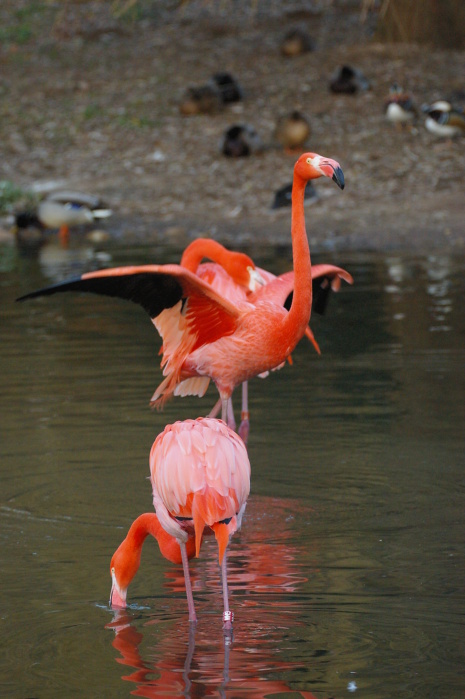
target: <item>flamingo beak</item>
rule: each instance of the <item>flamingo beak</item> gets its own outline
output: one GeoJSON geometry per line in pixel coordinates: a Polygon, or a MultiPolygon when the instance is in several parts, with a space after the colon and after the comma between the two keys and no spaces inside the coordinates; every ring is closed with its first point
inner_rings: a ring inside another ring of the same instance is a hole
{"type": "Polygon", "coordinates": [[[332,180],[335,181],[339,188],[340,187],[342,191],[343,190],[345,186],[344,174],[340,166],[336,166],[338,167],[334,168],[332,176],[332,180]]]}
{"type": "Polygon", "coordinates": [[[343,190],[345,186],[344,174],[338,162],[334,160],[328,158],[319,163],[319,166],[324,175],[331,178],[338,186],[343,190]]]}
{"type": "Polygon", "coordinates": [[[113,608],[119,608],[123,609],[127,607],[126,600],[127,591],[120,588],[116,579],[115,573],[112,569],[112,585],[109,602],[109,606],[113,608]]]}

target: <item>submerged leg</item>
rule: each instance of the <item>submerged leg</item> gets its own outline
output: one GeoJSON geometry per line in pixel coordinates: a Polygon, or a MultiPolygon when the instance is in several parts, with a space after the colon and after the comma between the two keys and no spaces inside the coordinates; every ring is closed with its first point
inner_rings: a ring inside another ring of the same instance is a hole
{"type": "Polygon", "coordinates": [[[230,611],[229,604],[228,592],[227,577],[227,551],[225,551],[222,562],[221,567],[222,582],[223,594],[224,605],[223,620],[223,630],[228,631],[232,631],[232,624],[234,616],[233,612],[230,611]]]}
{"type": "Polygon", "coordinates": [[[183,677],[185,683],[184,694],[185,697],[190,697],[190,691],[192,683],[189,677],[189,673],[191,672],[191,668],[192,660],[194,655],[195,647],[195,637],[196,627],[194,624],[190,624],[189,628],[188,643],[188,651],[185,662],[184,666],[183,677]]]}
{"type": "Polygon", "coordinates": [[[238,432],[239,436],[241,437],[245,444],[247,444],[249,433],[249,426],[248,395],[248,382],[246,381],[242,383],[242,402],[241,421],[238,432]]]}
{"type": "Polygon", "coordinates": [[[189,571],[188,560],[185,543],[179,542],[183,567],[185,582],[186,592],[188,607],[189,618],[189,622],[197,622],[196,616],[193,597],[189,571]]]}

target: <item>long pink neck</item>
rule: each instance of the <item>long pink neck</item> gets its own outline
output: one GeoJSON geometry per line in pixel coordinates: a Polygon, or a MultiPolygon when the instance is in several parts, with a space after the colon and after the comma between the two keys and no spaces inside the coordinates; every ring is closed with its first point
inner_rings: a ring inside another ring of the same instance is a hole
{"type": "Polygon", "coordinates": [[[312,294],[311,262],[309,245],[305,226],[304,195],[307,182],[294,171],[294,176],[292,194],[292,207],[291,230],[293,253],[294,283],[294,290],[292,304],[287,319],[287,324],[291,327],[298,329],[303,332],[309,321],[311,313],[312,294]]]}
{"type": "Polygon", "coordinates": [[[132,524],[128,532],[126,539],[130,547],[136,550],[141,549],[146,538],[150,533],[154,538],[158,539],[163,536],[164,531],[155,513],[146,513],[139,516],[132,524]]]}
{"type": "Polygon", "coordinates": [[[203,258],[207,258],[219,264],[223,263],[225,256],[228,252],[221,244],[211,239],[204,238],[200,238],[195,240],[185,249],[180,262],[181,265],[190,271],[195,273],[203,258]]]}

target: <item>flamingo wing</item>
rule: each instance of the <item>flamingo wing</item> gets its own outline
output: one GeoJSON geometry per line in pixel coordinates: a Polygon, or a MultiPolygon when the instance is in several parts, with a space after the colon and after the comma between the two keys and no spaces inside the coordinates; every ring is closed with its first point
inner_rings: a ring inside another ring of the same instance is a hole
{"type": "Polygon", "coordinates": [[[27,294],[16,300],[21,301],[67,291],[87,292],[129,300],[141,306],[154,321],[165,310],[174,308],[180,302],[189,332],[196,337],[194,348],[234,332],[239,314],[237,307],[219,295],[206,283],[187,270],[177,265],[143,265],[105,269],[84,274],[80,277],[68,280],[27,294]]]}
{"type": "MultiPolygon", "coordinates": [[[[348,283],[353,285],[353,278],[345,269],[328,264],[312,265],[312,312],[322,315],[325,313],[331,291],[337,292],[340,288],[342,279],[348,283]]],[[[253,303],[263,298],[283,306],[288,310],[291,306],[294,287],[294,272],[290,271],[276,277],[268,272],[264,278],[269,281],[254,294],[247,299],[253,303]]],[[[263,270],[258,271],[263,275],[263,270]]]]}

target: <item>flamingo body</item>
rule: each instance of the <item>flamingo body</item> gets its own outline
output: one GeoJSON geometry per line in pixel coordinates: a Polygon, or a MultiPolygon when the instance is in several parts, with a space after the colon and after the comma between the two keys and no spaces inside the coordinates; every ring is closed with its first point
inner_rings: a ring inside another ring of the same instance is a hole
{"type": "Polygon", "coordinates": [[[196,620],[187,559],[199,554],[205,528],[212,530],[218,542],[219,560],[222,571],[224,603],[224,628],[231,628],[227,586],[226,551],[230,538],[240,527],[250,489],[250,465],[245,445],[237,434],[221,421],[211,418],[197,418],[168,425],[156,439],[150,453],[150,464],[153,498],[156,514],[146,514],[139,516],[131,526],[127,536],[113,555],[110,566],[112,581],[110,606],[125,607],[128,586],[139,568],[143,541],[150,534],[157,539],[162,553],[167,559],[175,563],[183,562],[190,621],[196,620]]]}

